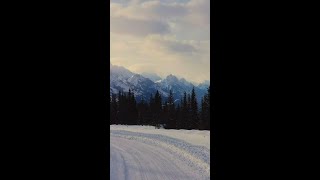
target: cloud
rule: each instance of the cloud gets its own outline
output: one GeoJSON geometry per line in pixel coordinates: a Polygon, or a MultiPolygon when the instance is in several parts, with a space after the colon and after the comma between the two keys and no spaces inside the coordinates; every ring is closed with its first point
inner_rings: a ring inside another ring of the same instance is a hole
{"type": "Polygon", "coordinates": [[[115,17],[116,16],[120,16],[133,18],[138,19],[143,19],[164,20],[168,20],[168,19],[180,17],[185,15],[189,12],[184,4],[174,3],[163,3],[160,1],[146,1],[148,2],[137,3],[125,5],[123,5],[116,3],[111,3],[110,8],[111,6],[111,16],[115,17]]]}
{"type": "Polygon", "coordinates": [[[169,26],[163,22],[150,20],[135,19],[131,19],[123,17],[112,17],[110,21],[111,25],[110,26],[111,33],[126,34],[138,36],[145,36],[151,34],[164,34],[169,33],[169,26]]]}
{"type": "Polygon", "coordinates": [[[197,50],[195,46],[194,47],[192,43],[185,41],[180,41],[175,39],[174,37],[166,36],[152,35],[154,36],[149,36],[144,39],[144,43],[143,45],[146,51],[154,51],[162,53],[165,55],[174,54],[183,54],[187,53],[190,54],[197,52],[197,50]]]}
{"type": "Polygon", "coordinates": [[[115,64],[124,66],[137,73],[148,72],[154,72],[162,76],[170,74],[175,74],[181,77],[184,77],[189,80],[199,82],[210,79],[210,0],[154,0],[150,1],[142,0],[111,0],[110,9],[111,7],[111,17],[110,21],[111,33],[111,61],[115,64]]]}

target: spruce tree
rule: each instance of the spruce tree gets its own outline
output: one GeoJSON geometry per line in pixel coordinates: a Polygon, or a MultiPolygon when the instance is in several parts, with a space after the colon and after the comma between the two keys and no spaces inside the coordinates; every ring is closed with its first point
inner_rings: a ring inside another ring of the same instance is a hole
{"type": "Polygon", "coordinates": [[[188,93],[184,92],[183,100],[182,109],[182,114],[183,114],[181,123],[181,127],[182,129],[186,129],[188,126],[188,107],[187,94],[188,93]]]}
{"type": "Polygon", "coordinates": [[[181,115],[181,109],[180,104],[178,104],[176,110],[175,114],[176,124],[175,129],[181,129],[182,128],[181,123],[182,122],[181,115]]]}
{"type": "Polygon", "coordinates": [[[110,109],[110,126],[113,122],[112,121],[114,117],[113,118],[114,114],[113,110],[112,107],[111,103],[112,105],[111,97],[109,97],[109,101],[110,105],[109,103],[110,109]]]}
{"type": "Polygon", "coordinates": [[[172,129],[174,129],[176,125],[175,118],[175,108],[173,96],[172,90],[170,90],[169,93],[167,105],[168,120],[166,121],[168,121],[167,128],[172,129]]]}
{"type": "Polygon", "coordinates": [[[193,87],[191,95],[191,101],[190,103],[191,107],[190,111],[191,109],[191,124],[192,122],[191,127],[192,129],[199,128],[199,124],[198,111],[198,106],[197,102],[196,95],[194,87],[193,87]]]}
{"type": "Polygon", "coordinates": [[[191,128],[192,130],[192,120],[191,105],[191,95],[189,94],[187,94],[188,98],[187,99],[187,107],[186,118],[187,116],[186,121],[186,129],[190,130],[191,128]]]}
{"type": "Polygon", "coordinates": [[[122,124],[135,125],[139,124],[144,125],[152,125],[157,127],[161,124],[165,124],[165,128],[172,129],[203,129],[210,130],[210,85],[207,92],[201,99],[201,108],[199,112],[195,89],[194,86],[190,94],[184,92],[183,96],[177,106],[175,104],[172,90],[169,91],[169,95],[167,99],[163,105],[161,95],[158,90],[153,97],[152,93],[150,96],[149,102],[146,102],[143,97],[140,102],[137,103],[134,92],[130,89],[127,93],[119,91],[117,95],[112,93],[109,100],[110,106],[110,124],[122,124]]]}
{"type": "Polygon", "coordinates": [[[201,108],[199,120],[200,121],[199,124],[201,126],[198,128],[202,130],[205,129],[205,119],[206,121],[205,117],[206,109],[205,104],[204,100],[205,102],[205,96],[201,98],[201,108]]]}
{"type": "Polygon", "coordinates": [[[208,131],[209,129],[210,131],[210,117],[211,119],[210,115],[211,111],[210,100],[210,85],[207,91],[207,95],[205,100],[207,107],[206,116],[205,123],[206,121],[205,126],[208,131]]]}
{"type": "Polygon", "coordinates": [[[117,121],[117,115],[116,117],[118,110],[118,105],[116,99],[116,95],[114,94],[112,94],[110,100],[110,122],[111,124],[115,124],[119,123],[117,121]]]}

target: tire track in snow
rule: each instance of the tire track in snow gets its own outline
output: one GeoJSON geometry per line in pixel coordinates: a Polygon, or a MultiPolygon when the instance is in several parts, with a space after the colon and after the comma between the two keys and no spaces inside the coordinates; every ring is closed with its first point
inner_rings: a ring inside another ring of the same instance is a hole
{"type": "MultiPolygon", "coordinates": [[[[210,179],[210,149],[200,146],[194,146],[184,141],[157,134],[149,134],[119,130],[111,130],[111,148],[114,147],[118,150],[122,148],[121,152],[128,156],[127,150],[133,153],[128,157],[123,157],[139,163],[133,166],[135,166],[142,171],[150,171],[167,172],[163,174],[154,173],[158,174],[151,179],[210,179]],[[150,163],[145,168],[143,166],[146,161],[150,163]],[[158,164],[160,163],[160,166],[152,166],[158,164]],[[153,169],[148,168],[148,166],[153,167],[153,169]],[[113,140],[117,138],[117,142],[113,140]],[[113,145],[117,143],[117,147],[113,145]],[[169,177],[165,175],[169,173],[169,177]],[[188,177],[181,177],[185,175],[188,177]],[[128,144],[132,144],[129,147],[128,144]],[[125,142],[118,143],[122,141],[125,142]]],[[[139,179],[148,179],[149,176],[141,173],[139,179]]]]}

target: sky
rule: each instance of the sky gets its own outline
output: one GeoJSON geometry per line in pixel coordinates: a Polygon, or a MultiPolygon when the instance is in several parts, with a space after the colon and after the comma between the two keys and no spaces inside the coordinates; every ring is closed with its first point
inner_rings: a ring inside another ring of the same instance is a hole
{"type": "Polygon", "coordinates": [[[155,73],[162,77],[172,74],[190,81],[199,83],[210,79],[210,0],[110,0],[111,17],[110,22],[110,33],[111,43],[110,41],[111,55],[110,60],[113,65],[118,65],[123,66],[136,73],[141,73],[146,72],[151,73],[155,73]]]}

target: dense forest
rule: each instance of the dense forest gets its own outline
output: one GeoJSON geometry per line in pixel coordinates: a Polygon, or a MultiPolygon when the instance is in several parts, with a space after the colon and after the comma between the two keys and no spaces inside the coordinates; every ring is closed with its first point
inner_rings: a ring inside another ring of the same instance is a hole
{"type": "Polygon", "coordinates": [[[110,98],[110,124],[137,125],[151,125],[159,128],[161,126],[167,129],[185,129],[192,130],[190,129],[210,130],[210,87],[209,87],[206,94],[201,98],[201,102],[197,102],[196,94],[194,88],[192,90],[190,94],[185,92],[178,103],[174,100],[172,91],[170,91],[169,96],[164,100],[158,91],[153,95],[152,93],[148,100],[143,99],[137,103],[134,93],[129,89],[129,92],[120,92],[117,94],[112,94],[110,98]]]}

